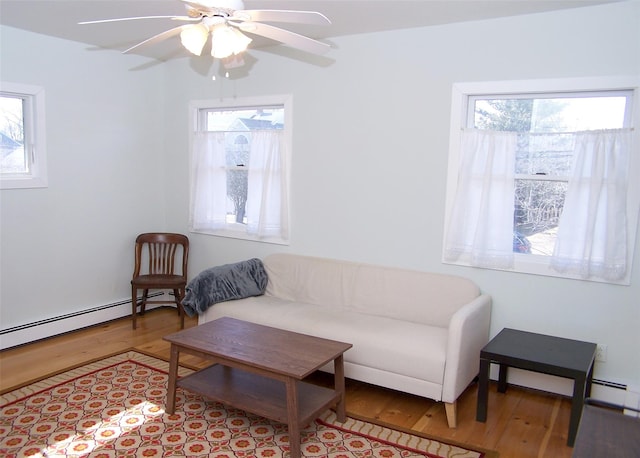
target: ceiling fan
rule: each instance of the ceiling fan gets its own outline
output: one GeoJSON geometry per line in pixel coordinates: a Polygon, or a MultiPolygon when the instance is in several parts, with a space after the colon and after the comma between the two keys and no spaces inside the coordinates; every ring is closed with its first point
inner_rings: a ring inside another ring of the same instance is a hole
{"type": "Polygon", "coordinates": [[[245,10],[243,0],[179,0],[186,5],[187,16],[147,16],[97,20],[80,22],[79,24],[90,24],[147,19],[170,19],[189,23],[167,30],[126,49],[123,54],[144,46],[148,46],[180,34],[182,45],[193,54],[200,56],[210,34],[212,43],[211,56],[222,59],[244,52],[252,39],[245,34],[261,36],[274,40],[294,48],[315,54],[325,54],[331,47],[327,44],[285,29],[264,23],[268,22],[319,25],[331,25],[330,20],[321,13],[312,11],[272,10],[264,9],[245,10]]]}

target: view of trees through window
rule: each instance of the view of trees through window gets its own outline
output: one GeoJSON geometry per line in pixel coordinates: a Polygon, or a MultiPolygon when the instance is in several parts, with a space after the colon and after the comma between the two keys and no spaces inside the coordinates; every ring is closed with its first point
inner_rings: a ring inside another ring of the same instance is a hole
{"type": "Polygon", "coordinates": [[[5,174],[20,174],[29,172],[29,163],[25,155],[24,144],[24,131],[23,98],[2,93],[0,96],[0,173],[5,174]]]}
{"type": "Polygon", "coordinates": [[[625,126],[625,118],[631,93],[610,93],[537,96],[489,97],[471,97],[469,127],[498,131],[509,131],[522,133],[517,140],[513,251],[519,253],[549,256],[553,253],[558,223],[563,208],[569,175],[571,171],[573,146],[571,133],[579,131],[621,128],[625,126]]]}
{"type": "Polygon", "coordinates": [[[250,164],[250,156],[252,132],[259,130],[284,129],[284,107],[255,107],[231,110],[217,109],[209,109],[203,110],[206,131],[225,132],[225,142],[227,177],[227,223],[246,224],[246,208],[248,192],[248,172],[250,164]]]}

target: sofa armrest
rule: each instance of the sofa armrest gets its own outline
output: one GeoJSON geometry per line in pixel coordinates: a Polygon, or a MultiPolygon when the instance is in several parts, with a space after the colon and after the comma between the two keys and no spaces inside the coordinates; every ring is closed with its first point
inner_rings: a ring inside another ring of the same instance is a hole
{"type": "Polygon", "coordinates": [[[490,295],[483,294],[458,310],[453,316],[450,321],[449,327],[442,396],[442,402],[453,403],[467,387],[478,374],[479,368],[479,357],[481,349],[488,343],[492,300],[490,295]]]}

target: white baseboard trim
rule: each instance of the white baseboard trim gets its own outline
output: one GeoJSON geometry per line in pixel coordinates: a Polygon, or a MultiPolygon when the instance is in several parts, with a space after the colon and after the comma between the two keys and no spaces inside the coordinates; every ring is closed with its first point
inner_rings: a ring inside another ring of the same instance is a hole
{"type": "MultiPolygon", "coordinates": [[[[0,330],[0,350],[6,349],[76,330],[131,315],[131,299],[120,301],[73,313],[21,325],[6,329],[0,330]]],[[[149,304],[147,311],[160,306],[149,304]]],[[[154,294],[150,294],[150,297],[161,296],[161,292],[154,294]]]]}

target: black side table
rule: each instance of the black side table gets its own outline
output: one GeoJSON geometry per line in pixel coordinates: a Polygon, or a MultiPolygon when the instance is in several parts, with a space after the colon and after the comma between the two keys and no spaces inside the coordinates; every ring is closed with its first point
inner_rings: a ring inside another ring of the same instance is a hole
{"type": "Polygon", "coordinates": [[[505,393],[507,386],[507,368],[512,367],[573,379],[574,385],[567,445],[572,447],[575,441],[584,401],[590,394],[596,348],[596,344],[505,328],[492,339],[481,351],[476,421],[486,422],[487,412],[490,362],[499,363],[498,392],[505,393]]]}

